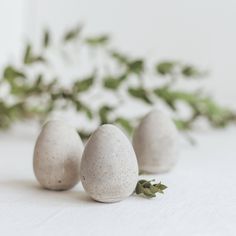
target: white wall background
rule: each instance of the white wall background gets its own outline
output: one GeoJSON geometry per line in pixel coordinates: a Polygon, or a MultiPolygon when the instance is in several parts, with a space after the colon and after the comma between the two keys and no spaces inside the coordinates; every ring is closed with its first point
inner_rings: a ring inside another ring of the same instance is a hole
{"type": "Polygon", "coordinates": [[[97,1],[91,0],[36,0],[32,1],[28,0],[0,0],[0,25],[1,29],[0,46],[0,62],[7,61],[14,55],[18,53],[26,34],[36,38],[43,27],[49,26],[53,29],[55,33],[60,32],[68,26],[72,26],[78,22],[82,22],[86,23],[88,31],[94,33],[111,32],[116,45],[128,52],[138,55],[144,55],[147,57],[161,59],[178,59],[196,64],[201,67],[209,69],[211,73],[210,79],[205,82],[205,86],[218,98],[225,104],[235,105],[236,97],[236,26],[236,1],[232,0],[200,0],[196,1],[190,0],[149,0],[145,1],[129,0],[101,0],[97,1]]]}
{"type": "Polygon", "coordinates": [[[25,23],[27,19],[27,14],[26,16],[27,8],[26,10],[27,5],[25,0],[0,0],[0,63],[1,65],[12,60],[19,54],[22,44],[23,40],[23,36],[25,32],[26,28],[25,27],[25,23]]]}

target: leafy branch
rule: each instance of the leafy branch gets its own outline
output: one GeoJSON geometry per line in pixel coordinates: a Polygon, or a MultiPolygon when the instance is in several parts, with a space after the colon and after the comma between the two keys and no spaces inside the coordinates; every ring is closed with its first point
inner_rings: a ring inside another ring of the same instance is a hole
{"type": "MultiPolygon", "coordinates": [[[[138,117],[130,117],[119,114],[118,109],[131,101],[138,105],[150,108],[162,102],[173,114],[173,119],[180,130],[187,131],[193,129],[198,119],[203,118],[214,127],[223,127],[236,121],[236,113],[230,109],[223,107],[215,102],[212,97],[208,96],[203,92],[195,89],[191,92],[177,89],[179,80],[188,83],[193,80],[198,80],[206,76],[205,72],[199,70],[194,66],[176,61],[163,61],[150,65],[144,58],[134,58],[111,47],[109,35],[86,36],[83,32],[83,28],[79,25],[67,31],[59,39],[54,39],[48,29],[43,32],[40,48],[30,43],[26,44],[23,53],[21,62],[16,64],[12,63],[2,68],[2,75],[0,79],[0,129],[8,128],[17,121],[32,119],[42,121],[55,110],[67,111],[72,109],[77,114],[86,118],[89,122],[94,121],[98,125],[106,123],[117,124],[131,134],[135,125],[142,115],[138,117]],[[180,103],[190,110],[189,117],[181,117],[179,107],[180,103]],[[74,76],[68,75],[72,68],[77,69],[83,68],[84,63],[90,67],[85,74],[79,69],[74,76]],[[116,100],[112,103],[107,98],[107,94],[112,94],[116,100]],[[152,82],[152,86],[147,86],[147,81],[152,82]],[[69,81],[66,85],[61,81],[69,81]],[[71,59],[66,64],[67,57],[71,59]],[[81,52],[86,51],[85,57],[81,52]]],[[[88,137],[93,130],[89,128],[78,127],[80,133],[84,138],[88,137]]]]}

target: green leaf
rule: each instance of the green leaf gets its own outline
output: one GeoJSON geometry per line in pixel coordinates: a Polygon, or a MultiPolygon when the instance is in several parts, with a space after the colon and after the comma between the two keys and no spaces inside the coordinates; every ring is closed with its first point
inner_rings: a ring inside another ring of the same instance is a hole
{"type": "Polygon", "coordinates": [[[105,77],[104,80],[104,87],[112,90],[116,90],[119,86],[121,81],[118,80],[114,78],[109,76],[110,77],[105,77]]]}
{"type": "Polygon", "coordinates": [[[24,64],[30,64],[31,56],[31,54],[32,48],[30,44],[28,44],[25,49],[24,58],[23,57],[24,64]]]}
{"type": "Polygon", "coordinates": [[[137,182],[140,183],[142,185],[146,183],[146,182],[150,182],[144,179],[142,179],[137,182]]]}
{"type": "Polygon", "coordinates": [[[18,69],[14,68],[14,67],[9,65],[4,69],[3,76],[5,80],[9,83],[10,87],[10,92],[12,95],[16,95],[20,97],[20,96],[24,95],[27,89],[28,85],[25,85],[24,83],[25,77],[26,79],[24,72],[23,72],[18,69]]]}
{"type": "Polygon", "coordinates": [[[149,98],[147,92],[144,88],[138,87],[140,88],[130,88],[129,87],[128,92],[132,97],[140,99],[146,103],[148,104],[152,104],[152,102],[149,98]]]}
{"type": "Polygon", "coordinates": [[[176,64],[175,62],[169,61],[165,61],[163,62],[162,62],[158,64],[157,63],[156,69],[159,74],[164,75],[170,74],[173,73],[174,68],[176,64]]]}
{"type": "Polygon", "coordinates": [[[109,123],[109,119],[108,118],[109,112],[113,110],[113,108],[109,106],[103,106],[99,109],[99,113],[98,111],[99,115],[101,124],[104,124],[109,123]]]}
{"type": "Polygon", "coordinates": [[[76,100],[74,102],[76,106],[76,110],[79,111],[81,111],[83,109],[83,105],[80,101],[76,100]]]}
{"type": "Polygon", "coordinates": [[[137,194],[141,194],[143,192],[143,188],[142,184],[138,182],[135,189],[135,193],[137,194]]]}
{"type": "Polygon", "coordinates": [[[125,55],[116,51],[111,51],[110,53],[112,57],[113,58],[119,63],[122,65],[125,65],[127,69],[127,73],[141,74],[144,70],[144,64],[145,66],[144,60],[141,59],[131,60],[125,55]]]}
{"type": "Polygon", "coordinates": [[[144,188],[150,188],[152,186],[151,182],[156,180],[149,180],[151,181],[146,181],[146,182],[142,184],[144,188]]]}
{"type": "Polygon", "coordinates": [[[74,92],[78,93],[83,92],[84,92],[90,89],[93,84],[95,78],[94,75],[91,76],[83,80],[79,80],[74,83],[73,88],[74,92]]]}
{"type": "Polygon", "coordinates": [[[46,63],[46,59],[42,56],[35,56],[31,58],[28,64],[36,63],[37,62],[46,63]]]}
{"type": "Polygon", "coordinates": [[[235,123],[236,118],[235,114],[231,111],[230,110],[219,105],[209,97],[204,97],[206,98],[202,98],[195,106],[196,111],[200,113],[202,116],[206,117],[213,127],[224,127],[228,121],[234,121],[235,123]]]}
{"type": "Polygon", "coordinates": [[[170,92],[168,88],[164,87],[162,88],[160,88],[154,89],[154,94],[156,95],[164,101],[171,109],[176,110],[176,98],[173,94],[173,93],[170,92]]]}
{"type": "Polygon", "coordinates": [[[81,130],[79,131],[77,131],[82,140],[87,140],[90,136],[91,133],[90,132],[86,132],[81,130]]]}
{"type": "Polygon", "coordinates": [[[143,188],[143,193],[146,197],[150,197],[151,198],[156,197],[155,193],[152,192],[151,189],[147,188],[143,188]]]}
{"type": "Polygon", "coordinates": [[[105,77],[104,80],[103,84],[105,88],[109,89],[114,90],[118,89],[122,82],[123,81],[128,77],[125,75],[123,75],[117,78],[110,76],[105,77]]]}
{"type": "Polygon", "coordinates": [[[126,130],[128,134],[131,134],[133,131],[133,126],[132,126],[130,121],[124,118],[120,117],[116,119],[115,122],[116,123],[120,125],[126,130]]]}
{"type": "Polygon", "coordinates": [[[136,186],[135,191],[136,194],[141,194],[148,198],[151,198],[156,197],[156,193],[164,193],[164,190],[168,187],[165,185],[161,184],[161,182],[157,184],[150,183],[156,180],[149,180],[151,181],[143,180],[139,180],[136,186]]]}
{"type": "Polygon", "coordinates": [[[34,63],[38,62],[45,63],[46,61],[46,59],[41,55],[35,56],[37,55],[33,55],[32,50],[32,48],[30,44],[29,43],[26,47],[23,60],[25,65],[33,64],[34,63]]]}
{"type": "Polygon", "coordinates": [[[212,125],[216,127],[223,127],[227,122],[231,120],[231,121],[235,120],[233,113],[227,109],[223,108],[214,102],[211,98],[203,96],[200,92],[189,92],[172,90],[167,87],[160,88],[154,89],[154,93],[173,109],[176,109],[176,103],[180,101],[191,107],[192,111],[193,111],[192,116],[189,120],[175,120],[176,126],[181,130],[188,130],[192,128],[191,124],[200,116],[207,118],[212,125]]]}
{"type": "Polygon", "coordinates": [[[93,46],[101,46],[107,44],[109,40],[109,37],[106,35],[100,35],[102,36],[90,37],[85,39],[85,41],[88,45],[93,46]]]}
{"type": "Polygon", "coordinates": [[[118,63],[126,65],[129,63],[129,58],[125,55],[119,52],[115,51],[111,51],[110,54],[111,55],[113,59],[115,59],[118,63]]]}
{"type": "Polygon", "coordinates": [[[140,59],[138,60],[134,60],[136,61],[129,62],[127,66],[128,66],[128,69],[130,73],[141,74],[144,70],[144,61],[140,59]]]}
{"type": "Polygon", "coordinates": [[[80,26],[77,26],[73,29],[70,30],[66,32],[63,38],[63,41],[66,42],[67,42],[77,39],[82,30],[82,26],[78,25],[80,26]]]}
{"type": "Polygon", "coordinates": [[[13,81],[15,79],[19,77],[21,78],[25,78],[25,76],[24,72],[21,71],[17,69],[10,65],[8,66],[4,69],[3,75],[5,79],[9,81],[13,81]]]}
{"type": "Polygon", "coordinates": [[[178,130],[189,130],[190,126],[189,122],[184,120],[176,119],[174,119],[174,122],[178,130]]]}
{"type": "Polygon", "coordinates": [[[161,185],[161,181],[160,183],[156,184],[153,185],[153,191],[160,193],[162,193],[163,194],[165,189],[167,189],[167,186],[162,184],[161,185]]]}
{"type": "Polygon", "coordinates": [[[170,89],[167,87],[161,87],[153,90],[154,94],[158,96],[160,98],[171,108],[175,111],[176,109],[176,102],[181,101],[191,106],[195,105],[199,100],[199,95],[196,93],[190,93],[182,91],[174,91],[170,89]]]}
{"type": "Polygon", "coordinates": [[[50,34],[48,30],[45,30],[43,36],[43,43],[42,43],[44,48],[47,48],[49,46],[50,42],[50,34]]]}
{"type": "Polygon", "coordinates": [[[183,67],[181,73],[182,71],[182,75],[189,78],[190,77],[197,77],[202,74],[198,71],[197,70],[197,69],[192,66],[188,65],[187,65],[183,67]]]}

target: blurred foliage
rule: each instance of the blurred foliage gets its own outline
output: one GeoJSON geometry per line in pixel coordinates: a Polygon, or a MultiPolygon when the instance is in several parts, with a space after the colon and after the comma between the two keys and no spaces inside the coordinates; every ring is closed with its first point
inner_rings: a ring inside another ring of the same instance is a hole
{"type": "MultiPolygon", "coordinates": [[[[100,35],[85,37],[81,26],[79,25],[69,30],[61,36],[58,52],[63,49],[66,55],[71,55],[78,53],[68,49],[67,45],[77,45],[81,48],[86,48],[94,52],[98,51],[103,53],[102,63],[97,63],[86,76],[79,76],[71,82],[70,86],[63,86],[60,81],[64,74],[56,73],[53,77],[48,72],[48,68],[52,63],[50,53],[55,53],[55,48],[56,40],[54,40],[49,30],[45,30],[42,37],[40,50],[36,50],[36,47],[29,43],[25,47],[22,58],[22,62],[17,65],[10,64],[5,66],[2,70],[2,75],[0,79],[0,129],[4,129],[8,128],[15,122],[21,120],[34,119],[43,120],[52,112],[56,109],[64,110],[73,108],[77,113],[82,114],[89,120],[97,121],[97,125],[107,123],[113,123],[120,126],[131,134],[135,125],[140,117],[133,118],[123,117],[115,114],[116,109],[124,105],[130,100],[143,103],[143,105],[151,108],[156,104],[160,102],[165,104],[173,113],[173,119],[179,129],[184,131],[193,129],[196,122],[199,118],[203,118],[209,122],[213,127],[224,127],[229,124],[236,121],[236,113],[230,109],[225,108],[216,103],[213,99],[198,90],[193,92],[177,89],[175,85],[177,81],[185,80],[187,84],[190,79],[198,80],[206,74],[191,65],[169,60],[156,63],[150,71],[151,66],[147,66],[147,61],[142,58],[134,58],[123,53],[113,49],[110,45],[110,39],[108,35],[100,35]],[[100,105],[96,110],[91,104],[95,101],[91,99],[83,99],[83,96],[92,90],[96,90],[100,97],[104,97],[105,92],[109,92],[119,98],[115,106],[111,106],[108,101],[100,105]],[[179,106],[180,102],[191,110],[189,118],[179,118],[179,106]],[[149,87],[145,85],[145,81],[153,77],[156,83],[157,78],[161,85],[149,87]],[[36,69],[37,73],[33,75],[29,71],[34,70],[35,66],[39,66],[40,70],[36,69]],[[131,85],[130,81],[136,79],[136,85],[131,85]],[[126,95],[120,100],[121,91],[126,95]],[[116,67],[116,71],[109,69],[111,67],[116,67]],[[3,94],[4,87],[6,91],[3,94]]],[[[84,138],[88,137],[92,131],[80,129],[80,135],[84,138]]],[[[65,54],[59,54],[62,60],[65,59],[65,54]]],[[[90,54],[92,62],[94,54],[90,54]]]]}

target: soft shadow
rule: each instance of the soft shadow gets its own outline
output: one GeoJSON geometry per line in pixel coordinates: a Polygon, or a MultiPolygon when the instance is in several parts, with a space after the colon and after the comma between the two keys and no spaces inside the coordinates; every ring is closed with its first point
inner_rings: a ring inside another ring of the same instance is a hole
{"type": "Polygon", "coordinates": [[[70,204],[79,205],[81,202],[89,204],[96,204],[96,202],[91,199],[85,192],[84,190],[78,188],[77,186],[72,189],[65,191],[56,191],[48,190],[40,186],[36,181],[30,180],[18,179],[13,180],[0,181],[0,188],[7,192],[9,196],[12,193],[14,197],[16,196],[20,196],[21,200],[33,203],[33,202],[41,204],[39,206],[46,205],[44,206],[59,204],[70,204]]]}

